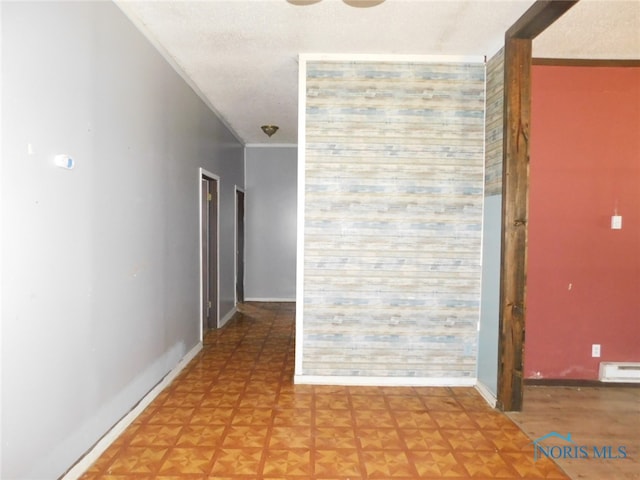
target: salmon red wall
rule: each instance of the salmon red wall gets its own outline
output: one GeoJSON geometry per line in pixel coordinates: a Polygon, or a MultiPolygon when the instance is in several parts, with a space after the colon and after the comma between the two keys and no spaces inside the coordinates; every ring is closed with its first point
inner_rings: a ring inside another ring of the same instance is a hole
{"type": "Polygon", "coordinates": [[[526,335],[525,348],[525,377],[530,378],[575,379],[597,379],[600,361],[640,361],[640,67],[578,67],[534,65],[532,73],[532,106],[526,335]],[[622,230],[611,230],[611,217],[617,211],[622,217],[622,230]],[[601,358],[591,358],[591,344],[601,344],[601,358]]]}

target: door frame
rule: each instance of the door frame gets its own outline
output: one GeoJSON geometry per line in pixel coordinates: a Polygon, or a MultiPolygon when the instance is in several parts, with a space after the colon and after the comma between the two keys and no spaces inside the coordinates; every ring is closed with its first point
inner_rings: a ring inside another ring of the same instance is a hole
{"type": "Polygon", "coordinates": [[[501,243],[499,333],[498,347],[497,408],[503,411],[521,411],[523,404],[525,328],[526,320],[527,234],[528,217],[529,159],[531,112],[531,71],[533,39],[546,29],[578,2],[578,0],[538,0],[506,31],[504,49],[504,102],[501,243]]]}
{"type": "Polygon", "coordinates": [[[198,171],[198,207],[199,229],[198,254],[199,262],[199,298],[198,311],[200,312],[198,316],[199,320],[200,341],[202,342],[204,337],[204,330],[203,326],[205,318],[203,309],[204,293],[204,283],[203,279],[204,275],[203,240],[204,227],[203,223],[202,180],[214,181],[216,186],[215,212],[216,216],[215,259],[215,276],[216,282],[215,305],[212,305],[216,315],[216,327],[219,327],[220,317],[220,270],[219,266],[220,238],[220,177],[200,167],[198,171]]]}
{"type": "Polygon", "coordinates": [[[239,301],[237,293],[238,277],[238,268],[239,242],[238,233],[239,229],[238,218],[239,208],[238,197],[239,199],[238,193],[241,193],[243,197],[243,217],[242,221],[243,229],[242,255],[243,273],[242,277],[243,283],[242,285],[243,297],[247,297],[244,293],[245,252],[246,236],[245,230],[246,226],[246,194],[245,189],[235,185],[234,198],[234,247],[235,252],[234,259],[234,305],[238,305],[239,301]]]}

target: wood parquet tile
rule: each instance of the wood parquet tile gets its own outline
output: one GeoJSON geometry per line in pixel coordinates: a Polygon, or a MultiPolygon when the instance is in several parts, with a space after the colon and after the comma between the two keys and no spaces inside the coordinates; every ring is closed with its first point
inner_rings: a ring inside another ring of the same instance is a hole
{"type": "Polygon", "coordinates": [[[506,416],[490,408],[473,388],[356,387],[293,385],[294,339],[294,305],[285,303],[264,304],[248,302],[225,328],[207,333],[202,351],[85,473],[81,480],[276,480],[401,480],[447,478],[455,480],[470,479],[568,478],[552,461],[534,461],[531,440],[506,416]]]}

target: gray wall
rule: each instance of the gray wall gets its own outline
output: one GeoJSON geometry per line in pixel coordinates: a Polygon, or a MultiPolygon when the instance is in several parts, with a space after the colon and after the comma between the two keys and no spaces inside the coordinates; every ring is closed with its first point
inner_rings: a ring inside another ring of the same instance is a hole
{"type": "Polygon", "coordinates": [[[478,347],[478,368],[477,375],[478,379],[495,397],[497,393],[498,355],[499,323],[499,303],[501,240],[502,195],[493,195],[485,198],[484,209],[483,236],[483,253],[481,311],[478,347]]]}
{"type": "Polygon", "coordinates": [[[246,149],[246,192],[245,296],[246,300],[295,300],[296,290],[296,249],[297,181],[297,146],[290,147],[251,147],[246,149]]]}
{"type": "Polygon", "coordinates": [[[112,2],[2,3],[2,302],[2,479],[49,479],[59,477],[199,342],[198,167],[202,167],[221,176],[221,316],[233,309],[234,184],[243,185],[243,147],[112,2]],[[53,167],[52,156],[58,153],[70,153],[78,164],[72,171],[53,167]]]}
{"type": "Polygon", "coordinates": [[[504,50],[502,49],[488,61],[487,66],[485,141],[485,197],[483,215],[483,247],[481,313],[478,346],[478,381],[495,396],[497,395],[498,345],[499,333],[500,260],[501,250],[502,192],[503,124],[504,68],[504,50]]]}

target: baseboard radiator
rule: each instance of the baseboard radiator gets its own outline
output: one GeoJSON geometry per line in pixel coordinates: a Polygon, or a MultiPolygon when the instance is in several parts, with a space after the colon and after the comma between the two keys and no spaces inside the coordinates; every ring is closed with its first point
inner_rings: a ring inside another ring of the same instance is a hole
{"type": "Polygon", "coordinates": [[[603,382],[637,383],[640,383],[640,362],[601,362],[599,370],[599,380],[603,382]]]}

